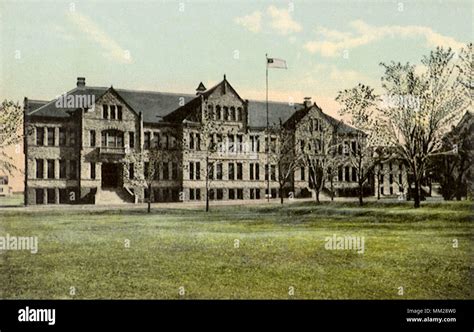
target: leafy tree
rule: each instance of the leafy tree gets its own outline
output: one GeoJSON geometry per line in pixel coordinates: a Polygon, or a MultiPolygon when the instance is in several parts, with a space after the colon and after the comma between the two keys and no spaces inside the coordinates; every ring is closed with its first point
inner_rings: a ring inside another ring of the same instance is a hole
{"type": "Polygon", "coordinates": [[[19,104],[12,101],[4,100],[0,106],[0,173],[9,174],[18,169],[15,164],[15,160],[6,151],[6,149],[20,143],[23,136],[21,133],[22,121],[23,121],[22,117],[23,115],[22,108],[19,104]]]}

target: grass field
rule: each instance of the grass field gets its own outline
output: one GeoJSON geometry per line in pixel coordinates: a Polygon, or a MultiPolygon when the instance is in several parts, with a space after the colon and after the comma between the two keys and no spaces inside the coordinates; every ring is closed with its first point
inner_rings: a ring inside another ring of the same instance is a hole
{"type": "Polygon", "coordinates": [[[426,203],[423,208],[414,210],[409,203],[369,203],[362,209],[354,203],[326,203],[319,206],[309,202],[284,205],[214,207],[208,214],[200,210],[180,209],[155,209],[151,215],[144,210],[125,210],[78,212],[63,210],[28,211],[22,208],[0,211],[0,236],[38,236],[39,246],[36,255],[26,251],[0,251],[0,297],[30,299],[115,298],[283,298],[342,299],[461,299],[473,297],[471,277],[473,228],[470,202],[426,203]],[[347,250],[325,250],[325,238],[334,235],[365,236],[365,254],[347,250]],[[458,240],[459,248],[453,248],[453,239],[458,240]],[[294,295],[289,295],[290,286],[294,288],[294,295]],[[404,294],[399,296],[399,287],[403,287],[404,294]],[[180,287],[184,287],[184,295],[179,295],[180,287]],[[75,288],[75,295],[70,294],[71,287],[75,288]],[[125,244],[128,239],[131,243],[128,249],[125,244]]]}

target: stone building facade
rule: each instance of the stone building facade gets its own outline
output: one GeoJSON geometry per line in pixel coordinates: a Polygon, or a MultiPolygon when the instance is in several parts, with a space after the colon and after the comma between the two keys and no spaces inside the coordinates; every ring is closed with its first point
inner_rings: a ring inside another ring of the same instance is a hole
{"type": "MultiPolygon", "coordinates": [[[[279,145],[278,136],[273,129],[283,125],[293,130],[292,139],[296,148],[303,137],[319,144],[323,127],[333,127],[333,137],[344,146],[351,146],[356,130],[324,113],[317,105],[309,100],[296,104],[268,102],[269,137],[267,141],[267,111],[265,102],[242,99],[225,77],[221,82],[209,89],[200,84],[195,94],[162,93],[87,86],[84,78],[78,78],[77,86],[61,98],[46,101],[24,99],[25,204],[106,204],[120,202],[142,202],[150,198],[156,202],[205,200],[207,191],[211,200],[227,200],[275,198],[279,197],[278,168],[275,163],[268,162],[269,156],[279,145]]],[[[290,192],[296,197],[303,197],[311,193],[310,169],[301,165],[295,170],[286,186],[285,196],[290,192]]],[[[345,188],[355,188],[357,183],[350,165],[339,165],[333,176],[336,194],[345,188]]],[[[338,154],[346,154],[341,147],[338,154]]]]}

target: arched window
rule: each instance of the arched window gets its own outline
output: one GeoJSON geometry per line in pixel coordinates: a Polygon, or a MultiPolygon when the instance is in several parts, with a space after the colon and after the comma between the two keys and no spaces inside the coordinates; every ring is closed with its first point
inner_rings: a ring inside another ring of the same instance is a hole
{"type": "Polygon", "coordinates": [[[229,121],[234,121],[236,120],[235,111],[235,107],[230,107],[229,114],[229,121]]]}
{"type": "Polygon", "coordinates": [[[215,119],[217,120],[221,120],[222,116],[221,107],[220,105],[216,105],[215,112],[215,119]]]}

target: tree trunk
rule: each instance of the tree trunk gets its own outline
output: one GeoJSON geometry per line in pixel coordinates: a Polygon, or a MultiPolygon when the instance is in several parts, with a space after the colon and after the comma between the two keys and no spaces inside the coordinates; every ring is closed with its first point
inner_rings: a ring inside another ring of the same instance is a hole
{"type": "Polygon", "coordinates": [[[320,194],[319,190],[316,190],[316,196],[315,194],[316,198],[316,201],[319,205],[320,203],[320,197],[319,199],[320,194]]]}
{"type": "Polygon", "coordinates": [[[421,195],[420,194],[420,180],[416,179],[414,181],[415,188],[414,193],[414,208],[419,208],[420,206],[421,195]]]}
{"type": "Polygon", "coordinates": [[[151,184],[149,184],[148,189],[148,203],[147,212],[150,213],[151,213],[151,209],[152,191],[151,192],[152,187],[151,184]]]}
{"type": "Polygon", "coordinates": [[[380,200],[380,176],[381,175],[377,174],[377,200],[380,200]]]}
{"type": "Polygon", "coordinates": [[[284,204],[283,190],[281,186],[280,187],[279,191],[280,199],[280,203],[283,204],[284,204]]]}
{"type": "Polygon", "coordinates": [[[363,206],[363,184],[359,184],[359,205],[362,206],[363,206]]]}

